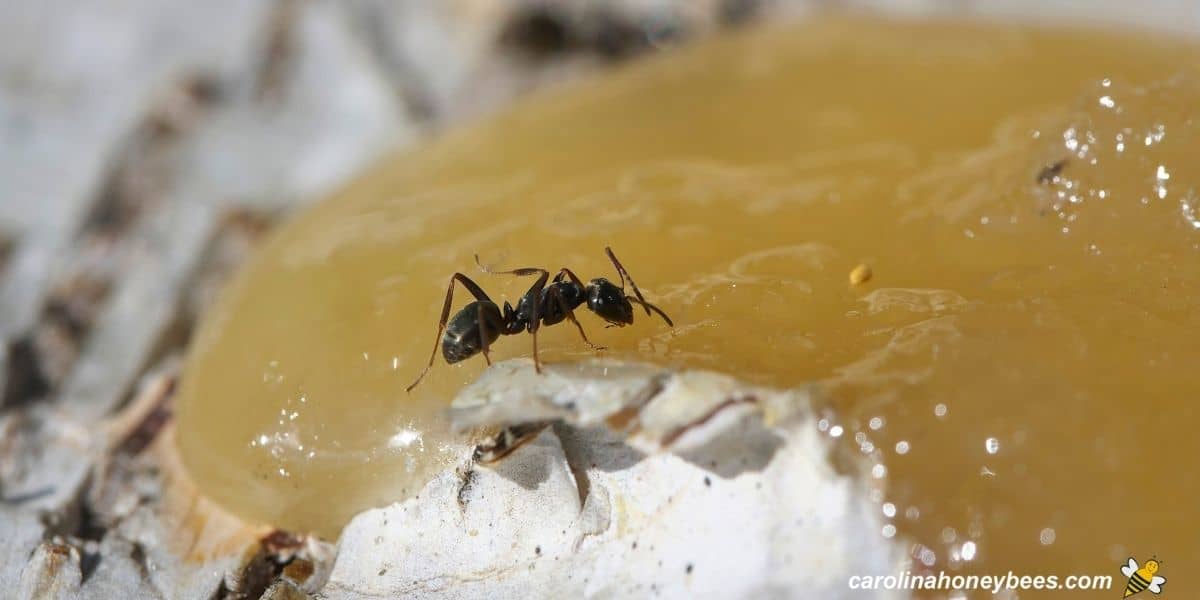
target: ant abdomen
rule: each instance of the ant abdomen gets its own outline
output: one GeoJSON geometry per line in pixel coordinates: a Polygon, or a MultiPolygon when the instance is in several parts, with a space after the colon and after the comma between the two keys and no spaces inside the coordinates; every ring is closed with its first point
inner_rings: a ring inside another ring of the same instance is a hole
{"type": "Polygon", "coordinates": [[[477,301],[469,304],[457,313],[447,324],[441,343],[443,357],[448,364],[454,364],[478,354],[500,337],[503,332],[504,320],[498,307],[491,301],[477,301]]]}

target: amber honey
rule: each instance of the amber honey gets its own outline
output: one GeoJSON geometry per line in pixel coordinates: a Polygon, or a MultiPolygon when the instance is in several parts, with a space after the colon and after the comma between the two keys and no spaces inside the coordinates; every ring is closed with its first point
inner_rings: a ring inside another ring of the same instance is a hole
{"type": "MultiPolygon", "coordinates": [[[[1182,41],[1110,32],[941,22],[909,23],[839,19],[743,33],[665,54],[566,90],[556,90],[386,162],[282,229],[232,285],[195,342],[180,400],[179,441],[188,466],[206,493],[247,518],[334,535],[354,512],[416,494],[425,478],[454,459],[440,416],[451,396],[485,367],[482,359],[436,367],[412,395],[404,392],[427,358],[449,275],[461,270],[499,300],[515,301],[530,281],[480,273],[471,256],[499,268],[568,266],[583,277],[616,277],[602,250],[611,245],[649,298],[672,315],[675,329],[641,313],[632,328],[608,329],[584,310],[581,323],[610,356],[734,373],[756,383],[783,386],[821,382],[820,431],[836,438],[836,460],[871,477],[888,536],[911,547],[915,568],[1039,574],[1114,574],[1127,557],[1158,555],[1173,589],[1190,594],[1185,567],[1200,558],[1193,532],[1200,446],[1194,405],[1200,396],[1200,228],[1197,48],[1182,41]],[[858,265],[869,267],[870,279],[849,282],[858,265]]],[[[568,323],[542,332],[543,360],[562,361],[592,355],[568,323]]],[[[528,335],[497,341],[493,359],[529,355],[528,335]]]]}

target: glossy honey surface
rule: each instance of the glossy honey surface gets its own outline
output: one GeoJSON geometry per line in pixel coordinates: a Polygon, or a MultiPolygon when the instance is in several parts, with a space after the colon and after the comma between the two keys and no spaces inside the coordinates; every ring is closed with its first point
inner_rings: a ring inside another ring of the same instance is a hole
{"type": "MultiPolygon", "coordinates": [[[[1195,405],[1200,396],[1200,156],[1198,52],[1191,44],[1145,35],[946,22],[918,23],[834,19],[752,31],[673,51],[564,90],[556,90],[386,162],[283,228],[231,287],[196,339],[179,400],[179,441],[186,462],[205,493],[246,517],[333,536],[355,511],[408,497],[453,457],[440,415],[452,395],[485,367],[480,357],[449,367],[440,360],[412,394],[404,393],[427,359],[450,274],[463,271],[498,301],[516,301],[530,280],[481,273],[471,255],[496,268],[569,267],[583,278],[617,278],[602,249],[611,245],[646,295],[675,318],[674,330],[639,311],[634,326],[610,330],[583,308],[578,315],[591,338],[614,356],[732,373],[776,387],[822,381],[821,432],[837,438],[838,461],[861,457],[878,487],[871,491],[889,525],[879,535],[906,540],[916,567],[967,573],[1112,574],[1127,557],[1157,554],[1177,590],[1187,586],[1184,566],[1200,559],[1194,534],[1200,467],[1195,405]],[[871,278],[851,285],[850,272],[868,264],[871,278]]],[[[542,331],[542,359],[560,361],[592,355],[568,323],[542,331]]],[[[530,354],[529,335],[496,341],[493,360],[530,354]]],[[[455,309],[469,300],[460,287],[455,309]]]]}

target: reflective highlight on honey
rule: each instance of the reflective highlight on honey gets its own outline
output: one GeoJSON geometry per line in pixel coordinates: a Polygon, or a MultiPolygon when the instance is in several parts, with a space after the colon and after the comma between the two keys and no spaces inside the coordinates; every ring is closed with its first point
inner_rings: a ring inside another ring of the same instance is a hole
{"type": "MultiPolygon", "coordinates": [[[[645,293],[676,321],[674,330],[640,313],[632,326],[612,330],[584,310],[578,315],[590,338],[611,356],[733,373],[755,383],[784,386],[821,381],[818,429],[836,440],[838,462],[866,471],[885,524],[879,539],[904,540],[918,569],[1030,573],[1105,572],[1131,554],[1194,562],[1200,555],[1182,520],[1195,513],[1200,442],[1195,434],[1200,321],[1200,225],[1197,49],[1181,42],[1112,33],[965,24],[827,20],[790,28],[747,32],[656,58],[566,91],[555,92],[386,163],[286,227],[235,282],[197,340],[181,393],[179,439],[186,463],[205,491],[241,515],[332,536],[355,511],[408,497],[455,456],[439,414],[451,397],[485,367],[481,357],[452,366],[439,362],[412,395],[403,393],[425,362],[450,274],[464,271],[499,302],[516,300],[530,282],[479,272],[471,255],[496,268],[569,267],[583,278],[616,277],[602,250],[610,244],[645,293]],[[869,278],[849,274],[869,264],[869,278]]],[[[569,324],[541,331],[542,359],[555,362],[593,355],[569,324]]],[[[493,360],[530,355],[528,335],[499,339],[493,360]]]]}

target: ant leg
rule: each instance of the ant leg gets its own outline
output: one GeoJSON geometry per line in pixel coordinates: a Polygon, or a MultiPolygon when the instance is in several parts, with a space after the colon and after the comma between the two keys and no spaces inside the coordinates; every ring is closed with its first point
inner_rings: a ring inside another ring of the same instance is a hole
{"type": "MultiPolygon", "coordinates": [[[[566,310],[566,313],[576,325],[585,341],[596,350],[604,350],[608,348],[602,346],[597,346],[589,342],[584,334],[581,326],[571,310],[566,310]]],[[[556,279],[565,275],[581,288],[585,287],[577,275],[567,268],[563,268],[556,277],[556,279]]],[[[617,327],[615,325],[606,323],[605,328],[617,327]]]]}
{"type": "MultiPolygon", "coordinates": [[[[556,278],[566,275],[570,280],[581,288],[586,287],[574,272],[564,267],[556,278]]],[[[572,311],[566,310],[567,314],[580,330],[581,335],[583,335],[583,329],[575,318],[572,311]]],[[[606,347],[593,345],[588,342],[594,349],[601,350],[607,349],[606,347]]],[[[617,327],[615,325],[606,323],[605,328],[617,327]]],[[[624,286],[624,277],[622,280],[622,290],[624,286]]],[[[585,343],[588,341],[584,334],[585,343]]]]}
{"type": "Polygon", "coordinates": [[[496,271],[483,265],[476,253],[474,257],[478,267],[485,272],[491,274],[507,274],[521,276],[539,275],[539,277],[524,295],[529,298],[532,308],[528,330],[532,334],[533,358],[536,372],[541,374],[541,366],[538,348],[537,331],[540,326],[540,296],[549,278],[549,271],[539,268],[521,268],[505,271],[496,271]]]}
{"type": "Polygon", "coordinates": [[[515,274],[527,274],[522,272],[540,272],[540,276],[526,293],[530,300],[532,307],[532,312],[528,328],[532,336],[533,356],[536,372],[541,374],[541,366],[539,354],[537,332],[541,325],[540,302],[541,295],[549,276],[548,270],[540,269],[517,269],[515,274]]]}
{"type": "Polygon", "coordinates": [[[477,284],[461,273],[455,273],[451,278],[442,310],[431,354],[427,365],[415,381],[406,388],[406,392],[410,392],[423,378],[431,368],[436,358],[437,350],[440,344],[442,335],[447,323],[452,302],[455,282],[461,283],[477,300],[490,302],[490,298],[486,294],[477,284]]]}
{"type": "MultiPolygon", "coordinates": [[[[588,335],[583,333],[583,325],[580,324],[580,319],[575,319],[575,311],[572,311],[570,306],[566,306],[566,300],[563,300],[563,293],[559,292],[558,288],[550,288],[550,294],[560,309],[571,322],[575,324],[575,329],[580,330],[580,336],[587,345],[594,350],[608,350],[603,346],[597,346],[588,339],[588,335]]],[[[563,269],[562,271],[558,271],[558,275],[554,276],[557,280],[565,274],[582,287],[584,286],[570,269],[563,269]]]]}
{"type": "Polygon", "coordinates": [[[502,275],[504,274],[522,276],[536,275],[545,274],[548,279],[549,273],[544,269],[530,267],[501,271],[495,270],[482,264],[477,253],[474,258],[478,268],[485,273],[493,275],[502,275]]]}
{"type": "MultiPolygon", "coordinates": [[[[568,307],[561,293],[557,287],[552,287],[550,294],[561,310],[563,310],[566,316],[577,328],[584,342],[591,348],[598,351],[606,350],[606,347],[593,344],[587,337],[581,325],[575,316],[572,309],[568,307]]],[[[563,271],[569,272],[565,268],[563,271]]],[[[571,274],[572,278],[575,275],[571,274]]]]}
{"type": "Polygon", "coordinates": [[[641,304],[646,309],[648,314],[652,310],[664,319],[668,326],[673,327],[673,323],[666,313],[656,306],[641,299],[626,295],[626,299],[633,303],[641,304]]]}
{"type": "Polygon", "coordinates": [[[561,281],[561,279],[564,275],[581,288],[586,287],[574,272],[567,268],[562,268],[556,276],[554,281],[561,281]]]}
{"type": "Polygon", "coordinates": [[[539,374],[542,372],[539,354],[537,332],[538,327],[534,325],[531,331],[533,351],[533,357],[535,368],[535,372],[539,374]]]}
{"type": "Polygon", "coordinates": [[[627,271],[618,260],[610,247],[606,246],[604,250],[616,269],[621,279],[621,287],[623,291],[626,280],[630,284],[639,303],[643,305],[648,316],[651,314],[650,310],[650,306],[645,300],[639,289],[627,271]]]}
{"type": "Polygon", "coordinates": [[[485,326],[485,321],[483,305],[477,305],[477,325],[479,329],[479,335],[482,346],[482,353],[488,366],[491,366],[492,362],[490,359],[489,348],[490,344],[485,326]]]}

